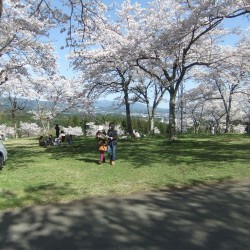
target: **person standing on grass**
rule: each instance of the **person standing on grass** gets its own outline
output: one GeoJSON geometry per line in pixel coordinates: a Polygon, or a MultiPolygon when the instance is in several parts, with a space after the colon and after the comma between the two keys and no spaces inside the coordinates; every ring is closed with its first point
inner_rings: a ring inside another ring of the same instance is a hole
{"type": "Polygon", "coordinates": [[[111,165],[115,165],[116,155],[117,144],[118,134],[116,129],[115,131],[115,125],[113,122],[109,124],[109,129],[107,133],[108,139],[108,154],[110,158],[110,163],[111,165]]]}
{"type": "Polygon", "coordinates": [[[58,124],[55,125],[56,134],[56,138],[58,138],[60,133],[60,128],[58,124]]]}
{"type": "Polygon", "coordinates": [[[100,164],[105,163],[105,151],[107,151],[107,147],[106,134],[105,130],[100,126],[96,134],[96,138],[98,141],[98,148],[100,155],[99,161],[98,163],[100,164]]]}

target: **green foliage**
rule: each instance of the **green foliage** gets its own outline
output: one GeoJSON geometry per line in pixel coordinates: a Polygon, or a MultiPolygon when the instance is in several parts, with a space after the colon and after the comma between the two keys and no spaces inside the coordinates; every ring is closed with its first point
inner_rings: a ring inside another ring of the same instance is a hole
{"type": "Polygon", "coordinates": [[[66,125],[67,127],[71,126],[72,127],[81,126],[82,122],[82,120],[80,116],[72,115],[74,116],[69,116],[67,119],[66,125]]]}
{"type": "Polygon", "coordinates": [[[126,195],[134,192],[154,190],[176,186],[185,186],[200,183],[212,183],[224,180],[234,180],[250,177],[250,169],[249,165],[250,157],[249,153],[250,143],[248,135],[226,135],[214,136],[182,135],[178,141],[170,142],[161,136],[147,136],[143,138],[134,140],[119,140],[116,165],[112,166],[107,163],[98,166],[99,155],[95,138],[91,137],[74,138],[74,145],[65,145],[58,147],[50,147],[46,148],[38,146],[38,138],[10,139],[4,143],[9,153],[9,159],[0,174],[0,210],[16,207],[23,207],[37,204],[62,203],[89,197],[115,195],[126,195]]]}
{"type": "Polygon", "coordinates": [[[159,129],[161,134],[164,135],[168,134],[169,132],[169,128],[168,124],[157,121],[155,122],[155,126],[159,129]]]}
{"type": "MultiPolygon", "coordinates": [[[[10,111],[6,109],[5,111],[0,112],[0,124],[6,124],[8,126],[12,126],[13,124],[12,125],[12,120],[10,111]]],[[[17,122],[19,125],[20,121],[25,122],[30,122],[28,123],[35,122],[33,118],[32,120],[32,116],[31,114],[24,111],[20,111],[18,116],[17,117],[17,122]]]]}

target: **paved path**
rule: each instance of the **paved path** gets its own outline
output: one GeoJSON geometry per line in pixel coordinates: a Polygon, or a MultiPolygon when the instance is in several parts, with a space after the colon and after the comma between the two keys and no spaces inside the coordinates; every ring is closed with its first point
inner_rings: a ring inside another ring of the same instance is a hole
{"type": "Polygon", "coordinates": [[[25,249],[38,250],[48,250],[109,249],[142,249],[159,250],[157,249],[176,250],[250,250],[250,180],[242,182],[218,184],[211,186],[204,186],[174,190],[137,194],[124,197],[101,198],[78,201],[63,205],[55,205],[37,206],[9,211],[0,212],[0,250],[21,250],[25,249]]]}

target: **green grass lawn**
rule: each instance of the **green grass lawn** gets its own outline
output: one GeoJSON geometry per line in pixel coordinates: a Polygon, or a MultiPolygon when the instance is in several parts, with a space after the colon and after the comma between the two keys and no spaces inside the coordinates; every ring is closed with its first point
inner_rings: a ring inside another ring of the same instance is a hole
{"type": "Polygon", "coordinates": [[[166,138],[148,137],[133,141],[118,141],[116,166],[112,166],[107,163],[98,166],[99,154],[95,138],[77,138],[72,145],[65,145],[58,147],[39,148],[37,138],[11,139],[4,143],[8,151],[9,158],[0,174],[0,210],[11,208],[28,206],[36,204],[65,203],[77,199],[92,197],[114,195],[126,195],[134,192],[163,189],[170,187],[183,186],[227,180],[237,180],[250,177],[250,135],[232,135],[207,136],[197,135],[180,136],[177,142],[169,142],[166,138]]]}

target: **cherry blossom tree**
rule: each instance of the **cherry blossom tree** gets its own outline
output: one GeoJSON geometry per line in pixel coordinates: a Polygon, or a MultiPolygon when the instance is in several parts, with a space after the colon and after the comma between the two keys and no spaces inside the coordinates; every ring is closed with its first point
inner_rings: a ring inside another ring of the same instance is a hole
{"type": "Polygon", "coordinates": [[[37,120],[43,129],[43,133],[46,134],[50,128],[50,122],[60,114],[67,111],[78,108],[79,109],[88,108],[89,103],[85,101],[85,92],[74,79],[68,79],[59,75],[39,77],[33,78],[34,79],[24,77],[21,75],[15,75],[11,74],[8,81],[2,86],[3,95],[8,95],[11,105],[11,112],[15,129],[16,131],[18,126],[17,121],[18,115],[18,111],[23,110],[27,101],[33,101],[34,106],[30,112],[34,115],[33,119],[37,120]]]}
{"type": "Polygon", "coordinates": [[[232,132],[232,127],[235,122],[246,122],[246,117],[245,115],[247,110],[246,105],[246,95],[236,91],[234,92],[231,85],[227,85],[231,88],[227,89],[219,85],[219,90],[216,84],[212,84],[205,81],[204,83],[195,88],[190,90],[184,95],[186,119],[194,121],[192,126],[195,128],[196,133],[198,128],[197,126],[202,125],[209,127],[215,126],[217,132],[232,132]],[[229,118],[229,124],[227,122],[229,118]]]}
{"type": "Polygon", "coordinates": [[[170,140],[176,139],[176,118],[175,113],[177,92],[184,78],[190,71],[194,67],[208,66],[217,62],[218,54],[216,42],[219,37],[228,32],[223,30],[221,25],[224,19],[228,18],[232,18],[249,13],[249,5],[243,1],[220,1],[220,3],[212,1],[167,1],[153,1],[145,13],[140,19],[141,27],[137,32],[141,39],[134,44],[134,56],[137,61],[138,66],[150,75],[155,77],[162,86],[166,87],[170,95],[169,112],[170,140]]]}
{"type": "Polygon", "coordinates": [[[163,99],[164,95],[166,91],[166,88],[162,88],[155,79],[152,79],[144,77],[145,78],[139,78],[131,89],[131,92],[135,95],[130,99],[135,102],[140,102],[146,104],[148,117],[149,121],[149,129],[150,133],[154,133],[154,127],[155,129],[154,120],[157,108],[160,103],[163,99]],[[151,103],[151,99],[153,100],[151,103]]]}
{"type": "MultiPolygon", "coordinates": [[[[142,93],[142,89],[146,90],[150,86],[142,86],[139,75],[141,70],[136,66],[136,62],[132,60],[130,56],[131,52],[127,53],[130,48],[130,40],[134,31],[133,28],[136,23],[133,19],[129,19],[129,14],[126,10],[127,3],[121,5],[121,10],[117,12],[118,20],[114,21],[107,20],[103,18],[96,21],[96,31],[87,35],[81,45],[76,48],[70,57],[75,68],[81,72],[80,77],[87,83],[86,85],[89,90],[90,96],[97,98],[112,93],[119,93],[118,101],[120,98],[118,105],[125,105],[126,111],[127,130],[131,135],[133,132],[131,117],[130,104],[134,102],[135,100],[146,103],[149,112],[148,114],[153,132],[154,125],[153,120],[156,109],[162,98],[165,91],[155,85],[154,86],[155,95],[152,109],[150,110],[149,96],[145,97],[146,91],[142,93]]],[[[136,11],[141,12],[138,3],[135,7],[136,11]]],[[[82,32],[80,29],[77,34],[81,38],[82,36],[82,32]]]]}
{"type": "Polygon", "coordinates": [[[41,133],[41,129],[36,123],[32,123],[22,122],[21,120],[19,129],[22,135],[27,135],[28,137],[32,136],[36,136],[40,134],[41,133]]]}
{"type": "Polygon", "coordinates": [[[74,127],[68,126],[70,127],[63,128],[63,130],[67,135],[82,136],[83,134],[82,128],[80,127],[74,127]]]}
{"type": "Polygon", "coordinates": [[[26,103],[28,91],[29,87],[28,88],[27,82],[23,82],[23,78],[20,74],[15,75],[11,74],[9,76],[9,80],[3,85],[2,86],[1,91],[4,96],[9,97],[7,98],[8,100],[10,105],[10,109],[9,109],[13,126],[13,128],[15,132],[15,137],[17,137],[18,123],[19,117],[23,110],[25,110],[26,103]]]}
{"type": "MultiPolygon", "coordinates": [[[[157,80],[160,87],[170,95],[169,110],[170,140],[176,140],[176,98],[179,88],[185,77],[189,74],[191,69],[195,67],[207,67],[217,62],[220,50],[216,44],[221,36],[229,33],[220,26],[225,18],[232,18],[249,13],[249,6],[243,1],[234,2],[225,0],[219,3],[212,1],[177,1],[169,0],[167,1],[152,1],[147,9],[140,8],[139,4],[131,5],[129,0],[122,3],[121,8],[118,12],[118,20],[114,25],[110,25],[106,22],[96,22],[97,30],[92,34],[85,38],[83,49],[89,48],[92,51],[78,52],[78,59],[74,61],[75,65],[82,63],[85,67],[86,64],[93,66],[94,63],[102,63],[102,67],[110,68],[108,62],[120,59],[121,62],[134,66],[133,61],[142,70],[157,80]],[[92,57],[87,63],[83,62],[92,57]]],[[[82,37],[80,31],[77,36],[82,37]]],[[[106,85],[99,84],[106,87],[106,85]]]]}
{"type": "Polygon", "coordinates": [[[18,137],[17,133],[18,123],[17,125],[18,119],[17,121],[18,116],[22,110],[23,111],[25,108],[25,101],[19,101],[16,96],[12,97],[9,93],[9,97],[8,98],[11,104],[11,109],[10,109],[12,121],[15,132],[16,131],[15,135],[16,139],[18,137]]]}
{"type": "Polygon", "coordinates": [[[41,14],[40,16],[32,14],[34,5],[31,4],[37,1],[18,2],[16,1],[4,0],[4,8],[1,19],[0,31],[1,35],[0,40],[0,71],[1,85],[8,80],[8,75],[13,73],[25,76],[31,76],[38,73],[43,74],[47,73],[52,75],[55,71],[56,65],[56,59],[54,53],[54,49],[51,42],[48,39],[48,30],[54,26],[53,21],[45,17],[41,14]]]}
{"type": "MultiPolygon", "coordinates": [[[[136,74],[136,71],[133,65],[123,52],[125,44],[129,44],[129,37],[120,30],[125,28],[110,22],[103,22],[104,18],[96,22],[96,27],[99,27],[92,33],[88,34],[80,45],[75,49],[70,58],[75,68],[81,72],[80,76],[86,84],[86,86],[89,90],[89,96],[95,98],[112,93],[120,93],[122,96],[122,102],[119,104],[124,104],[126,108],[127,128],[129,133],[132,135],[133,131],[130,113],[130,91],[133,80],[136,74]]],[[[80,40],[82,36],[82,32],[80,29],[77,34],[80,40]]]]}
{"type": "Polygon", "coordinates": [[[118,106],[125,105],[126,111],[126,115],[127,129],[130,134],[134,133],[133,132],[131,118],[131,110],[130,105],[131,101],[129,96],[130,92],[130,87],[133,82],[133,73],[130,66],[119,66],[114,64],[113,66],[107,64],[106,72],[105,76],[103,73],[103,69],[97,76],[97,74],[89,80],[87,85],[85,85],[88,90],[89,88],[89,97],[94,98],[99,98],[107,94],[114,93],[120,93],[121,97],[117,97],[118,102],[118,106]]]}
{"type": "Polygon", "coordinates": [[[199,72],[199,75],[203,76],[200,81],[204,82],[206,91],[204,94],[203,98],[207,100],[221,100],[221,104],[224,108],[225,118],[225,133],[229,132],[229,128],[231,127],[232,117],[232,110],[236,108],[232,106],[238,104],[234,102],[234,99],[238,100],[246,90],[249,84],[249,79],[250,81],[248,70],[250,65],[250,61],[249,57],[250,53],[250,48],[248,44],[240,42],[238,46],[234,47],[229,47],[229,46],[222,48],[223,52],[221,54],[227,55],[227,58],[223,57],[218,63],[213,65],[205,72],[199,72]]]}
{"type": "Polygon", "coordinates": [[[203,96],[203,92],[204,92],[203,86],[199,86],[190,90],[184,94],[181,101],[183,102],[184,109],[185,115],[185,122],[186,120],[185,128],[190,127],[194,128],[194,133],[197,133],[200,125],[201,124],[203,123],[204,117],[205,100],[203,96]]]}
{"type": "Polygon", "coordinates": [[[3,14],[0,20],[1,23],[0,28],[1,37],[0,38],[0,66],[1,92],[7,93],[12,106],[11,111],[14,129],[17,136],[17,115],[18,111],[23,110],[25,106],[20,104],[20,99],[16,98],[24,98],[22,102],[31,97],[32,89],[32,78],[36,75],[50,75],[56,73],[56,59],[54,53],[54,49],[51,43],[46,39],[48,36],[48,31],[54,24],[52,21],[44,17],[42,10],[40,16],[33,14],[33,8],[32,3],[36,1],[21,2],[5,0],[4,3],[4,9],[3,14]]]}
{"type": "Polygon", "coordinates": [[[185,124],[189,127],[193,127],[195,134],[201,126],[203,127],[210,128],[215,127],[217,132],[218,130],[219,132],[221,124],[225,123],[225,110],[222,104],[221,98],[207,98],[213,96],[213,94],[218,93],[213,91],[211,86],[205,83],[200,85],[197,87],[192,89],[185,93],[183,98],[185,103],[184,107],[187,124],[185,124]]]}
{"type": "Polygon", "coordinates": [[[43,128],[45,132],[49,130],[49,126],[51,121],[55,119],[58,115],[71,110],[72,109],[87,109],[90,104],[87,98],[85,98],[86,92],[83,88],[79,87],[79,83],[73,79],[68,79],[59,75],[54,75],[54,76],[43,78],[45,77],[39,77],[32,80],[33,87],[29,89],[29,95],[31,100],[35,100],[36,104],[31,112],[34,114],[33,118],[39,122],[43,128]]]}
{"type": "Polygon", "coordinates": [[[8,136],[14,137],[16,133],[16,131],[14,131],[13,127],[10,127],[5,124],[1,124],[0,127],[0,134],[3,134],[6,139],[8,136]]]}
{"type": "Polygon", "coordinates": [[[124,1],[117,13],[117,17],[110,19],[105,11],[109,9],[101,1],[95,0],[78,1],[74,0],[61,0],[58,8],[53,1],[41,0],[37,1],[31,0],[25,0],[20,3],[15,1],[4,0],[0,31],[3,35],[0,39],[0,70],[1,84],[9,80],[7,72],[17,72],[23,75],[33,75],[29,72],[55,74],[55,59],[51,45],[45,38],[50,28],[59,23],[66,24],[67,28],[62,28],[62,32],[67,30],[66,41],[66,46],[71,46],[74,50],[72,58],[75,69],[82,71],[82,85],[97,89],[97,93],[111,93],[117,91],[124,94],[124,100],[127,110],[127,116],[129,120],[129,108],[131,89],[136,85],[135,80],[137,71],[142,70],[147,74],[150,79],[154,78],[160,88],[169,94],[170,98],[169,105],[169,115],[170,139],[174,141],[177,137],[176,126],[176,99],[178,91],[184,79],[191,74],[191,69],[210,67],[223,58],[217,44],[219,38],[233,31],[222,29],[223,20],[249,14],[249,1],[241,0],[236,1],[228,0],[215,1],[211,0],[202,1],[194,0],[155,0],[150,2],[145,9],[138,4],[131,5],[130,1],[124,1]]]}
{"type": "Polygon", "coordinates": [[[79,44],[73,35],[80,28],[83,32],[80,41],[84,38],[87,33],[92,32],[95,28],[97,19],[104,21],[102,14],[107,7],[99,0],[58,0],[54,1],[48,0],[21,0],[23,1],[0,0],[0,17],[8,12],[9,6],[13,6],[17,8],[21,8],[22,12],[16,12],[16,18],[21,20],[25,11],[32,17],[37,17],[41,21],[48,21],[54,25],[57,24],[60,29],[61,27],[61,33],[67,33],[65,37],[65,45],[73,47],[79,44]]]}

